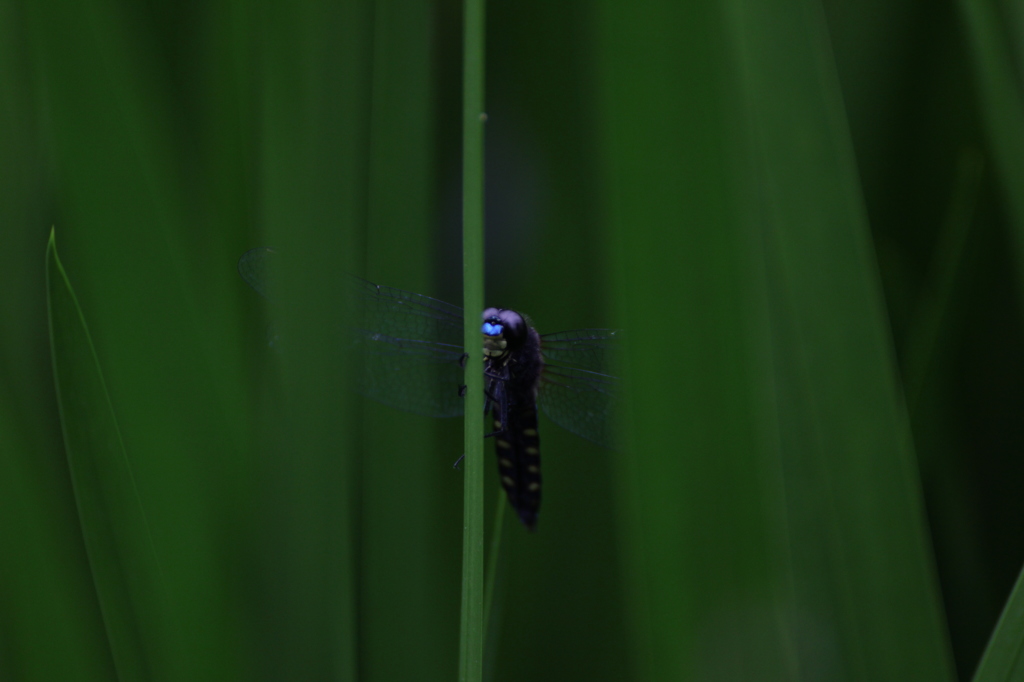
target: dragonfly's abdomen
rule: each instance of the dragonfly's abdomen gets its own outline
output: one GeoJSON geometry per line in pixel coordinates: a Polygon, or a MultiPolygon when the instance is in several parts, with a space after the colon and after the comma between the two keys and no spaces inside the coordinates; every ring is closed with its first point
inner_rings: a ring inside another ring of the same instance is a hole
{"type": "Polygon", "coordinates": [[[507,414],[508,425],[501,425],[499,409],[494,411],[495,430],[500,432],[495,437],[495,442],[501,482],[510,502],[524,525],[532,531],[535,527],[541,499],[541,475],[536,403],[511,409],[507,414]]]}
{"type": "Polygon", "coordinates": [[[524,525],[531,530],[535,528],[541,497],[541,479],[537,408],[537,394],[543,363],[540,352],[540,341],[537,333],[531,326],[520,346],[496,357],[488,357],[485,362],[491,376],[506,376],[505,380],[497,383],[493,413],[495,432],[495,442],[501,482],[510,502],[524,525]],[[508,424],[501,424],[503,413],[508,424]]]}

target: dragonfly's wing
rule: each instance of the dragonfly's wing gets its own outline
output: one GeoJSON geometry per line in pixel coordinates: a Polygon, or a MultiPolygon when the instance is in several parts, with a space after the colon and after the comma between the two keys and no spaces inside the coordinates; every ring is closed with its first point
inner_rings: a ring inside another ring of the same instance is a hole
{"type": "Polygon", "coordinates": [[[418,294],[372,283],[352,276],[353,308],[356,315],[356,326],[371,333],[379,333],[387,336],[413,339],[423,341],[434,341],[461,347],[463,342],[464,321],[462,308],[442,301],[418,294]]]}
{"type": "Polygon", "coordinates": [[[464,402],[460,390],[464,382],[464,371],[460,362],[462,348],[443,344],[390,337],[378,334],[357,333],[354,344],[361,366],[357,371],[359,382],[358,389],[361,394],[383,404],[402,410],[431,417],[454,417],[464,414],[464,402]]]}
{"type": "Polygon", "coordinates": [[[607,372],[619,332],[614,330],[590,329],[542,335],[541,347],[545,362],[538,401],[541,409],[551,420],[575,434],[605,447],[613,447],[613,422],[618,400],[620,380],[607,372]]]}
{"type": "Polygon", "coordinates": [[[583,370],[605,374],[609,372],[612,359],[622,333],[618,330],[606,329],[582,329],[541,335],[541,347],[546,362],[552,362],[583,370]]]}
{"type": "MultiPolygon", "coordinates": [[[[433,417],[461,416],[464,410],[459,388],[464,382],[462,361],[463,317],[461,308],[426,296],[374,284],[355,277],[348,277],[348,283],[354,323],[348,327],[350,342],[349,352],[355,364],[358,391],[367,397],[398,409],[433,417]]],[[[239,274],[252,288],[265,297],[272,295],[274,248],[258,247],[244,253],[238,263],[239,274]]]]}
{"type": "Polygon", "coordinates": [[[603,447],[613,447],[613,421],[617,403],[619,380],[613,376],[550,364],[545,366],[542,378],[542,386],[538,398],[539,407],[551,420],[570,431],[603,447]]]}
{"type": "Polygon", "coordinates": [[[354,286],[354,308],[357,322],[353,337],[358,360],[359,391],[367,397],[398,409],[432,417],[452,417],[462,415],[464,410],[460,389],[464,383],[463,354],[463,317],[461,308],[432,298],[352,278],[354,286]]]}
{"type": "Polygon", "coordinates": [[[269,292],[271,279],[270,275],[271,271],[270,265],[276,252],[270,247],[257,247],[247,251],[240,257],[237,265],[239,273],[245,282],[251,286],[254,290],[262,296],[267,297],[269,292]]]}

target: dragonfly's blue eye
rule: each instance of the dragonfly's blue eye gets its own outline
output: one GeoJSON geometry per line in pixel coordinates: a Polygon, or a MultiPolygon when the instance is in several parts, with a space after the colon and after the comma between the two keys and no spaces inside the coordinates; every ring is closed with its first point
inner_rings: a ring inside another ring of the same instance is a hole
{"type": "Polygon", "coordinates": [[[500,324],[494,324],[485,321],[482,326],[482,333],[488,336],[494,337],[501,336],[504,327],[500,324]]]}

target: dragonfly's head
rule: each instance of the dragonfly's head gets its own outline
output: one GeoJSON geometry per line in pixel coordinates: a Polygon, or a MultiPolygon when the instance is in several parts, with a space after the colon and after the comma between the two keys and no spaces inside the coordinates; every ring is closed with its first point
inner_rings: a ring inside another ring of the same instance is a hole
{"type": "Polygon", "coordinates": [[[515,311],[496,308],[488,308],[483,313],[483,320],[482,331],[484,339],[484,355],[495,356],[501,355],[506,352],[517,349],[522,346],[527,337],[528,329],[526,322],[522,316],[515,311]]]}

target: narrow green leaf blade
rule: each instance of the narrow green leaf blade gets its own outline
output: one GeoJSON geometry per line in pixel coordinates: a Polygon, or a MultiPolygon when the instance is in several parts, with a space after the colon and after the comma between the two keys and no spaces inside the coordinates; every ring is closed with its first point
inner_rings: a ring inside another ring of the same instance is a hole
{"type": "Polygon", "coordinates": [[[260,14],[262,132],[260,139],[260,217],[267,242],[279,250],[281,269],[275,273],[276,289],[268,310],[283,343],[281,355],[259,368],[269,397],[257,455],[260,550],[255,558],[267,576],[273,576],[273,587],[254,595],[262,610],[259,627],[258,679],[348,680],[364,678],[363,647],[375,647],[373,639],[361,639],[359,609],[373,607],[362,587],[359,562],[364,541],[360,493],[360,462],[354,434],[357,424],[345,334],[349,306],[344,281],[357,257],[355,234],[366,219],[367,168],[374,6],[368,1],[337,3],[316,0],[296,5],[274,4],[260,14]]]}
{"type": "Polygon", "coordinates": [[[467,0],[465,7],[465,25],[463,128],[463,263],[464,308],[466,312],[465,345],[467,354],[465,440],[465,478],[460,673],[462,682],[474,682],[482,679],[484,638],[484,492],[483,449],[483,374],[478,370],[482,361],[478,312],[483,309],[484,163],[484,98],[485,12],[483,0],[467,0]]]}
{"type": "Polygon", "coordinates": [[[950,680],[953,676],[914,456],[839,87],[823,19],[813,3],[732,1],[709,6],[649,1],[639,9],[606,2],[604,25],[606,107],[608,111],[609,204],[619,312],[626,342],[627,454],[618,457],[626,580],[635,661],[640,679],[735,679],[950,680]]]}
{"type": "MultiPolygon", "coordinates": [[[[981,110],[987,130],[989,152],[993,159],[995,172],[1000,180],[1017,250],[1017,283],[1024,283],[1024,195],[1020,191],[1024,178],[1024,93],[1018,70],[1013,59],[1014,50],[1007,37],[1014,34],[1001,25],[997,6],[987,0],[961,0],[960,6],[972,50],[981,110]]],[[[1021,586],[1023,574],[1018,579],[990,639],[974,677],[975,682],[1024,680],[1024,593],[1021,586]]]]}
{"type": "Polygon", "coordinates": [[[741,68],[739,78],[749,130],[748,154],[754,168],[747,185],[750,219],[764,261],[768,342],[772,358],[769,382],[778,437],[779,498],[786,517],[776,544],[785,548],[792,587],[782,592],[792,619],[815,618],[814,635],[808,635],[805,623],[790,626],[802,668],[821,646],[817,636],[826,631],[835,639],[832,663],[851,679],[951,680],[953,673],[943,609],[939,595],[913,443],[901,390],[847,123],[823,15],[800,2],[775,3],[772,7],[736,0],[732,16],[741,68]]]}
{"type": "Polygon", "coordinates": [[[65,444],[83,537],[110,647],[120,680],[160,679],[158,657],[161,578],[147,523],[96,353],[76,297],[57,254],[52,230],[47,249],[48,309],[53,370],[65,444]]]}
{"type": "Polygon", "coordinates": [[[973,682],[1004,682],[1024,680],[1024,608],[1024,571],[1022,571],[1006,604],[987,646],[977,670],[973,678],[973,682]]]}
{"type": "Polygon", "coordinates": [[[981,111],[986,125],[990,152],[993,158],[996,173],[999,177],[1011,222],[1016,228],[1013,232],[1017,248],[1018,282],[1024,270],[1019,264],[1024,262],[1024,194],[1019,190],[1024,184],[1024,91],[1012,58],[1013,51],[1005,39],[996,8],[987,0],[961,0],[960,4],[973,54],[981,111]]]}

